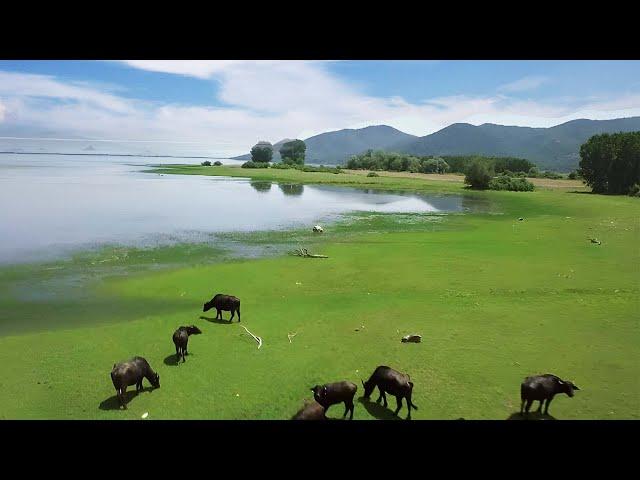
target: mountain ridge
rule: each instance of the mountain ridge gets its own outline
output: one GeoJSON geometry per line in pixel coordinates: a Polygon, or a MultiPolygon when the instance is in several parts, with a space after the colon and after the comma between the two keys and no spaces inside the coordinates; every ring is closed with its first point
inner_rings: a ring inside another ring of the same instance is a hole
{"type": "MultiPolygon", "coordinates": [[[[307,146],[307,163],[319,163],[328,165],[345,163],[351,155],[358,154],[370,149],[378,149],[421,156],[436,155],[467,155],[508,156],[524,158],[536,163],[540,168],[567,172],[578,167],[580,146],[594,134],[640,131],[640,117],[624,117],[607,120],[575,119],[550,127],[529,127],[502,125],[491,123],[476,125],[460,122],[452,124],[436,132],[421,137],[408,134],[387,125],[373,125],[358,129],[343,129],[319,134],[304,140],[307,146]]],[[[250,154],[232,158],[241,160],[250,159],[250,154]]],[[[274,161],[279,161],[279,154],[274,147],[274,161]]]]}

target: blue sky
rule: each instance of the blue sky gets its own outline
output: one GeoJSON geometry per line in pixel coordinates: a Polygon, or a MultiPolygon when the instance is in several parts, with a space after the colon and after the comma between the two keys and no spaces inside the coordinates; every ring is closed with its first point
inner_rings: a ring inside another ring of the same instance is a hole
{"type": "Polygon", "coordinates": [[[286,137],[303,138],[326,131],[380,124],[387,124],[414,135],[425,135],[457,122],[549,127],[576,118],[604,119],[640,115],[640,61],[254,61],[154,61],[0,61],[0,136],[25,135],[71,138],[207,144],[212,152],[232,155],[246,152],[257,140],[277,141],[286,137]]]}

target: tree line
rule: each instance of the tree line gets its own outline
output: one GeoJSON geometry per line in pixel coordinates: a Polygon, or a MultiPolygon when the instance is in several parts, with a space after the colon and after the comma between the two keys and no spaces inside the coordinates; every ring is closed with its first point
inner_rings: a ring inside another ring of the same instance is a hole
{"type": "Polygon", "coordinates": [[[406,171],[414,173],[466,173],[471,164],[478,162],[482,162],[490,169],[496,173],[530,173],[539,174],[535,165],[528,160],[514,157],[491,157],[476,155],[446,156],[429,156],[419,157],[406,154],[376,150],[369,150],[361,154],[352,156],[347,162],[346,167],[350,169],[365,169],[375,171],[406,171]]]}

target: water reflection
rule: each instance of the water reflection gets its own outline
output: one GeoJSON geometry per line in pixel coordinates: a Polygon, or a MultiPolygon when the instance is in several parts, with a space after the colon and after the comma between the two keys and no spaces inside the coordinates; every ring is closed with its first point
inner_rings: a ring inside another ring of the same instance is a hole
{"type": "Polygon", "coordinates": [[[271,182],[263,181],[251,181],[250,184],[257,192],[268,192],[271,190],[272,184],[271,182]]]}
{"type": "Polygon", "coordinates": [[[69,251],[96,247],[107,243],[134,246],[154,246],[183,241],[197,243],[214,233],[296,228],[329,221],[344,213],[355,212],[407,213],[454,212],[477,209],[481,202],[473,195],[434,196],[412,193],[394,192],[333,186],[322,186],[285,183],[273,188],[272,182],[233,178],[166,174],[160,175],[141,172],[146,159],[127,160],[134,165],[115,162],[105,156],[92,161],[77,159],[70,161],[48,156],[0,155],[0,204],[11,208],[0,208],[0,263],[50,259],[66,255],[69,251]]]}
{"type": "Polygon", "coordinates": [[[299,196],[303,194],[304,190],[304,185],[300,184],[278,184],[279,187],[282,192],[286,195],[290,195],[299,196]]]}

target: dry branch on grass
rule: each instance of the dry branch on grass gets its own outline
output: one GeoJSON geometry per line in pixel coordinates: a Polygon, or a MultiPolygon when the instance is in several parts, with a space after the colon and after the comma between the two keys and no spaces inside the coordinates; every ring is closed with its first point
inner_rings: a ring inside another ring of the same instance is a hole
{"type": "Polygon", "coordinates": [[[308,258],[328,258],[328,256],[324,255],[310,254],[306,248],[300,248],[293,251],[292,254],[298,256],[308,258]]]}
{"type": "Polygon", "coordinates": [[[246,332],[254,338],[258,344],[258,349],[260,349],[262,345],[262,338],[257,336],[253,334],[243,325],[242,326],[246,331],[246,332]]]}
{"type": "Polygon", "coordinates": [[[287,335],[290,343],[292,343],[292,338],[296,336],[298,334],[296,333],[292,333],[294,334],[289,334],[287,335]]]}

